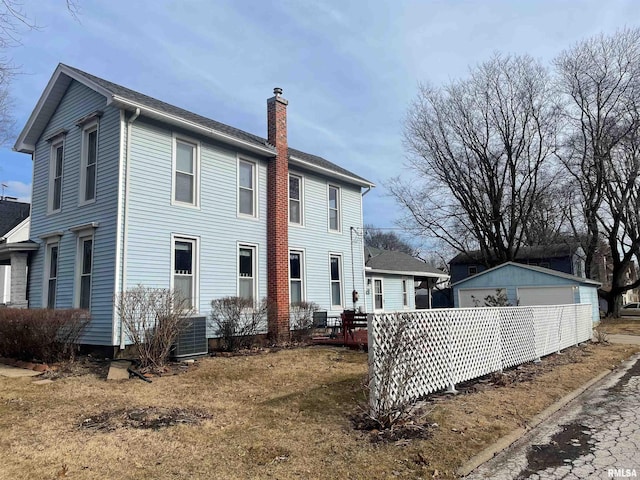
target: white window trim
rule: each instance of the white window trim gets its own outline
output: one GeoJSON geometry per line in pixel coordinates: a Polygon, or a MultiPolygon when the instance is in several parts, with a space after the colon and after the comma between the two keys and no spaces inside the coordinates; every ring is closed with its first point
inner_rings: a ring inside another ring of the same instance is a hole
{"type": "Polygon", "coordinates": [[[199,276],[200,266],[200,237],[196,236],[173,233],[171,234],[170,255],[170,289],[173,293],[174,287],[175,263],[175,242],[178,241],[191,242],[193,245],[193,291],[192,303],[193,305],[193,313],[199,313],[200,289],[200,280],[199,276]]]}
{"type": "Polygon", "coordinates": [[[342,188],[334,184],[328,183],[326,193],[327,191],[327,228],[330,233],[342,233],[342,188]],[[331,228],[330,215],[330,189],[337,189],[337,223],[338,229],[336,230],[331,228]]]}
{"type": "MultiPolygon", "coordinates": [[[[411,303],[409,299],[409,279],[405,277],[401,279],[402,300],[402,304],[404,309],[408,309],[411,307],[411,303]],[[405,296],[406,298],[406,304],[405,301],[405,296]]],[[[383,298],[383,303],[384,301],[384,296],[383,298]]]]}
{"type": "Polygon", "coordinates": [[[344,267],[343,256],[341,253],[333,252],[329,252],[329,260],[328,264],[329,272],[329,301],[331,310],[343,310],[345,305],[344,288],[344,267]],[[332,257],[339,257],[339,266],[341,298],[341,305],[334,305],[332,295],[332,287],[333,281],[331,277],[331,261],[332,257]]]}
{"type": "Polygon", "coordinates": [[[172,168],[171,173],[172,177],[171,181],[172,185],[171,194],[171,205],[179,206],[196,209],[200,209],[201,174],[201,142],[190,137],[173,133],[172,138],[172,168]],[[177,142],[180,142],[191,145],[195,147],[194,162],[194,202],[192,203],[179,201],[175,199],[176,188],[177,156],[177,142]]]}
{"type": "Polygon", "coordinates": [[[254,277],[253,293],[254,303],[259,303],[260,300],[259,295],[260,290],[259,287],[259,248],[258,244],[246,242],[237,242],[236,249],[236,266],[235,270],[236,284],[236,296],[240,298],[240,271],[239,273],[240,266],[239,253],[241,248],[252,249],[253,251],[253,256],[252,260],[253,264],[253,279],[254,277]]]}
{"type": "Polygon", "coordinates": [[[259,186],[258,177],[259,179],[258,168],[258,162],[247,157],[238,155],[236,165],[236,207],[237,217],[246,219],[259,220],[259,200],[258,198],[259,186]],[[253,168],[253,215],[240,212],[240,167],[241,163],[251,164],[253,168]]]}
{"type": "Polygon", "coordinates": [[[47,215],[52,214],[59,213],[61,210],[63,198],[63,191],[65,167],[64,161],[66,150],[65,140],[66,136],[62,136],[51,143],[49,161],[49,176],[47,198],[47,215]],[[62,145],[62,170],[60,178],[60,208],[53,210],[54,181],[56,156],[56,149],[62,145]]]}
{"type": "Polygon", "coordinates": [[[42,308],[48,308],[48,298],[50,274],[50,250],[52,246],[56,245],[58,248],[56,283],[56,290],[55,294],[56,298],[53,308],[56,308],[58,283],[59,277],[60,251],[61,235],[53,235],[46,237],[45,246],[45,264],[43,280],[42,308]]]}
{"type": "Polygon", "coordinates": [[[85,124],[82,129],[80,178],[79,195],[79,206],[95,203],[97,195],[98,163],[99,138],[100,136],[98,118],[85,124]],[[88,143],[87,139],[89,134],[94,131],[96,132],[96,157],[94,177],[94,198],[87,200],[85,198],[86,183],[87,179],[88,155],[88,143]]]}
{"type": "Polygon", "coordinates": [[[91,266],[91,274],[89,304],[89,309],[91,309],[91,299],[93,292],[94,269],[95,259],[95,237],[93,229],[87,229],[89,230],[78,231],[76,243],[76,265],[74,283],[74,289],[73,302],[74,308],[80,308],[80,292],[82,272],[83,251],[82,247],[85,240],[91,239],[92,243],[91,266]]]}
{"type": "Polygon", "coordinates": [[[373,302],[373,308],[374,312],[380,312],[384,311],[385,298],[384,297],[384,279],[381,277],[372,277],[373,296],[372,294],[373,302]],[[381,287],[382,307],[380,308],[376,308],[376,281],[379,281],[381,287]]]}
{"type": "Polygon", "coordinates": [[[305,225],[304,196],[304,187],[305,181],[303,175],[297,173],[289,172],[289,178],[294,177],[299,180],[299,191],[300,197],[299,201],[300,205],[300,222],[298,223],[291,221],[290,210],[290,200],[291,202],[289,187],[288,190],[288,212],[289,224],[293,226],[302,227],[306,226],[305,225]]]}
{"type": "MultiPolygon", "coordinates": [[[[301,285],[301,301],[305,302],[307,298],[306,285],[307,285],[306,278],[306,253],[305,249],[301,248],[289,248],[289,254],[294,253],[300,254],[301,260],[300,258],[301,263],[300,267],[301,271],[301,279],[300,277],[301,285]]],[[[290,261],[289,263],[289,286],[290,294],[289,292],[290,304],[291,302],[291,280],[292,282],[291,274],[290,261]]]]}

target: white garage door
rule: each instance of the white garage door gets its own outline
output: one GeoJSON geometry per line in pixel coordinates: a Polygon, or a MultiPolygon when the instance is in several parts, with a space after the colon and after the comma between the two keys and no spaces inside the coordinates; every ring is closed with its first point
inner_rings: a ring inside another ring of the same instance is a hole
{"type": "Polygon", "coordinates": [[[517,289],[520,306],[543,305],[554,305],[571,304],[575,303],[574,291],[573,287],[521,287],[517,289]]]}
{"type": "Polygon", "coordinates": [[[491,296],[495,297],[498,292],[505,294],[505,289],[487,288],[481,289],[461,289],[458,291],[459,303],[460,308],[479,307],[485,307],[485,299],[487,296],[491,296]]]}

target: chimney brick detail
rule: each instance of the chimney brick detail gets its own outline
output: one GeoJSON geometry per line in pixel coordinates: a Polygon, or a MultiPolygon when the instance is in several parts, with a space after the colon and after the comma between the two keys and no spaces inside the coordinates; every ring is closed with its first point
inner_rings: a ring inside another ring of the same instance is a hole
{"type": "Polygon", "coordinates": [[[289,262],[288,239],[288,158],[287,119],[286,112],[288,102],[280,96],[283,90],[276,88],[274,92],[275,96],[267,100],[267,112],[268,140],[277,150],[276,157],[268,161],[267,172],[267,270],[268,285],[267,295],[270,306],[268,324],[269,336],[272,341],[279,342],[288,341],[290,337],[289,314],[289,262]]]}

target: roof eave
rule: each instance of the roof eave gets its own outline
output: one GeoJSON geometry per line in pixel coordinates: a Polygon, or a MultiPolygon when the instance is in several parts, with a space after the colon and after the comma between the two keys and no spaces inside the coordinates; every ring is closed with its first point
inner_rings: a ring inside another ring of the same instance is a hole
{"type": "Polygon", "coordinates": [[[303,167],[309,170],[313,171],[344,180],[361,187],[368,188],[374,188],[375,184],[364,179],[362,179],[331,170],[327,168],[315,165],[300,158],[292,155],[290,155],[288,160],[292,163],[303,167]]]}

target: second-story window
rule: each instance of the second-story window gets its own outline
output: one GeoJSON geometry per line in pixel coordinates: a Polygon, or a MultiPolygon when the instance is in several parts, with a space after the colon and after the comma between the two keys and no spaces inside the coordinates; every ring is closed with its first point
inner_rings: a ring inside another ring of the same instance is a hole
{"type": "Polygon", "coordinates": [[[289,176],[289,223],[302,225],[302,177],[291,174],[289,176]]]}
{"type": "Polygon", "coordinates": [[[83,129],[82,152],[80,183],[80,203],[86,203],[94,201],[96,196],[97,153],[98,131],[97,123],[94,123],[83,129]]]}
{"type": "Polygon", "coordinates": [[[238,164],[239,171],[238,178],[238,210],[239,214],[255,217],[256,215],[256,206],[255,178],[256,164],[245,160],[240,160],[238,164]]]}
{"type": "Polygon", "coordinates": [[[60,211],[61,207],[62,186],[63,174],[63,166],[64,148],[63,141],[61,140],[52,145],[50,163],[50,172],[48,209],[49,213],[60,211]]]}
{"type": "Polygon", "coordinates": [[[340,191],[339,187],[329,185],[328,190],[328,210],[329,226],[329,230],[339,232],[340,230],[340,191]]]}
{"type": "Polygon", "coordinates": [[[181,139],[175,139],[174,146],[174,153],[175,157],[174,164],[174,202],[184,204],[197,206],[198,202],[198,145],[181,139]]]}

